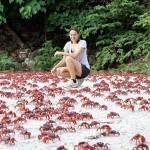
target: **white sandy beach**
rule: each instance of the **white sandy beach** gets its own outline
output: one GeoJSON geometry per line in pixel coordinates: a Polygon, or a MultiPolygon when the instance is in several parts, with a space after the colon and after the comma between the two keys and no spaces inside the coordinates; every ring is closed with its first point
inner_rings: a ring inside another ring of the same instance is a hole
{"type": "MultiPolygon", "coordinates": [[[[110,145],[110,150],[130,150],[136,145],[132,142],[129,141],[134,135],[139,134],[143,135],[146,139],[146,144],[150,146],[150,111],[139,110],[140,106],[140,100],[133,104],[134,108],[134,112],[130,109],[124,109],[117,105],[112,100],[106,100],[106,97],[111,93],[120,90],[124,91],[126,95],[116,93],[115,95],[123,102],[128,98],[135,98],[141,97],[149,102],[148,107],[150,107],[150,94],[145,91],[150,90],[150,80],[149,76],[129,74],[131,75],[123,74],[116,75],[96,74],[90,75],[84,82],[81,87],[77,89],[80,92],[72,94],[68,91],[64,90],[64,94],[56,94],[55,98],[51,96],[49,90],[43,87],[56,88],[61,88],[65,83],[63,79],[56,80],[50,73],[26,73],[14,73],[0,74],[0,84],[7,80],[8,84],[5,85],[1,84],[0,87],[0,91],[5,92],[9,92],[15,94],[10,98],[0,95],[0,100],[5,101],[9,109],[5,111],[7,112],[11,110],[16,113],[17,117],[21,117],[22,112],[18,111],[18,108],[13,107],[17,104],[17,100],[27,100],[29,103],[24,106],[30,110],[34,110],[36,104],[30,103],[33,99],[30,94],[27,93],[28,90],[35,90],[42,92],[44,96],[44,101],[50,100],[52,102],[51,107],[57,108],[61,106],[58,103],[60,99],[67,96],[75,99],[78,102],[74,104],[74,108],[69,108],[69,112],[75,111],[79,113],[89,112],[93,117],[93,119],[81,121],[77,121],[77,125],[67,124],[56,119],[60,115],[55,115],[49,119],[56,121],[55,126],[61,126],[66,128],[71,126],[75,128],[76,132],[63,131],[57,133],[60,137],[60,141],[58,140],[50,141],[46,144],[36,138],[40,133],[39,127],[48,121],[47,119],[43,117],[42,120],[28,119],[27,118],[27,122],[19,123],[21,125],[31,133],[31,138],[28,139],[19,134],[19,131],[15,130],[15,135],[11,133],[10,136],[15,138],[16,140],[15,144],[13,145],[2,142],[0,144],[0,150],[56,150],[57,146],[63,145],[69,150],[73,150],[75,145],[77,145],[79,142],[86,141],[91,145],[98,142],[109,143],[110,145]],[[100,136],[100,131],[97,131],[97,127],[88,129],[78,128],[81,123],[86,121],[88,124],[92,121],[99,121],[101,126],[106,124],[105,122],[113,122],[110,124],[108,124],[112,129],[119,132],[121,136],[100,136]],[[106,110],[102,110],[98,108],[85,108],[81,107],[82,103],[81,98],[77,97],[80,93],[92,101],[97,102],[101,105],[105,105],[109,108],[106,110]],[[101,84],[102,82],[107,84],[111,91],[101,91],[99,92],[101,95],[94,97],[92,94],[97,88],[92,86],[95,84],[101,84]],[[118,118],[107,118],[107,115],[111,112],[116,112],[121,116],[118,118]],[[21,98],[17,99],[16,94],[19,92],[23,93],[21,98]],[[83,91],[85,87],[91,88],[91,92],[87,92],[83,91]],[[56,87],[50,84],[56,81],[56,87]],[[114,87],[114,83],[118,84],[118,88],[114,87]],[[12,84],[18,85],[15,87],[11,88],[12,84]],[[141,89],[141,87],[146,87],[146,89],[141,89]],[[138,94],[135,90],[139,90],[138,94]],[[98,138],[92,138],[97,136],[98,138]],[[120,83],[122,85],[119,87],[120,83]]],[[[10,124],[6,126],[10,129],[13,129],[14,125],[10,124]]],[[[0,121],[4,116],[4,114],[0,114],[0,121]]],[[[16,117],[11,117],[12,122],[16,117]]],[[[47,106],[41,106],[42,108],[47,106]]]]}

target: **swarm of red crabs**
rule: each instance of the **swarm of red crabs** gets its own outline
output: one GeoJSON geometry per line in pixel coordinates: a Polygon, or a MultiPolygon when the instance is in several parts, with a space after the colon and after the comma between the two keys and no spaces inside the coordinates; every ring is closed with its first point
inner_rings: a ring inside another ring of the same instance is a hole
{"type": "MultiPolygon", "coordinates": [[[[82,88],[70,89],[69,91],[65,91],[61,86],[57,86],[62,82],[65,82],[67,79],[55,77],[50,73],[46,72],[25,72],[23,73],[19,72],[17,73],[8,73],[0,75],[0,142],[4,144],[14,145],[17,143],[16,136],[24,140],[31,140],[35,138],[34,133],[30,129],[26,127],[26,123],[30,123],[32,121],[44,121],[44,123],[38,127],[37,131],[38,133],[35,139],[42,143],[48,144],[60,142],[66,132],[74,134],[78,131],[93,130],[97,133],[99,142],[90,141],[90,142],[83,139],[78,143],[71,146],[75,150],[97,150],[102,149],[106,150],[111,149],[111,143],[105,142],[107,143],[101,142],[101,139],[107,137],[116,137],[114,139],[121,136],[122,133],[112,127],[110,124],[114,124],[116,119],[122,119],[122,116],[118,112],[112,111],[106,104],[102,103],[100,99],[102,99],[107,102],[109,101],[124,110],[133,112],[138,111],[150,112],[150,98],[145,98],[142,94],[149,95],[150,93],[150,79],[147,75],[123,74],[113,76],[109,74],[100,75],[98,74],[92,74],[84,81],[88,80],[93,84],[91,89],[90,86],[83,86],[82,88]],[[93,111],[97,111],[97,113],[106,112],[105,120],[101,121],[100,117],[95,119],[93,111]],[[126,97],[124,99],[120,98],[120,94],[126,97]],[[134,97],[126,96],[134,93],[134,97]],[[132,76],[132,80],[130,80],[130,76],[132,76]]],[[[133,150],[144,149],[148,150],[149,148],[146,139],[143,135],[136,133],[128,142],[134,144],[133,150]]],[[[58,146],[56,150],[66,150],[68,149],[65,145],[58,146]]]]}

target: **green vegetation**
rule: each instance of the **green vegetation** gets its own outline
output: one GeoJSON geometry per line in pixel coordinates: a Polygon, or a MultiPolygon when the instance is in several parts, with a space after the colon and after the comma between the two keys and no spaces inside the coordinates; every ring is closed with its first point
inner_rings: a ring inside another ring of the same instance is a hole
{"type": "Polygon", "coordinates": [[[44,45],[44,47],[40,49],[40,50],[39,54],[35,57],[33,61],[34,61],[33,65],[31,66],[32,70],[36,71],[39,70],[44,71],[48,71],[52,68],[50,66],[56,65],[57,62],[60,61],[60,57],[53,57],[55,52],[58,51],[60,51],[60,48],[58,47],[54,47],[53,49],[52,43],[51,41],[47,41],[44,45]]]}
{"type": "Polygon", "coordinates": [[[8,23],[17,26],[13,20],[17,19],[21,21],[32,20],[33,17],[38,17],[40,15],[46,18],[45,23],[45,31],[50,35],[49,39],[53,42],[45,41],[44,47],[40,49],[40,54],[34,58],[35,64],[32,66],[33,70],[48,70],[60,60],[55,58],[54,59],[53,55],[56,50],[62,50],[64,44],[68,39],[67,34],[71,26],[77,26],[81,32],[82,38],[87,40],[89,48],[88,55],[93,54],[96,58],[96,62],[92,66],[92,70],[106,70],[114,68],[114,69],[118,68],[119,71],[132,72],[146,73],[150,73],[149,59],[150,45],[150,12],[149,7],[150,5],[149,0],[101,0],[102,1],[94,0],[76,0],[72,1],[68,0],[67,1],[51,0],[43,1],[45,0],[8,0],[10,1],[1,0],[0,5],[0,23],[8,23]],[[56,47],[59,46],[60,48],[56,47]]]}
{"type": "Polygon", "coordinates": [[[120,65],[118,70],[122,72],[128,72],[135,73],[150,74],[150,51],[146,56],[140,59],[136,60],[131,63],[128,64],[124,64],[120,65]]]}
{"type": "Polygon", "coordinates": [[[18,62],[17,62],[10,57],[6,54],[0,54],[0,70],[5,71],[9,70],[7,71],[13,71],[22,70],[21,67],[18,62]]]}

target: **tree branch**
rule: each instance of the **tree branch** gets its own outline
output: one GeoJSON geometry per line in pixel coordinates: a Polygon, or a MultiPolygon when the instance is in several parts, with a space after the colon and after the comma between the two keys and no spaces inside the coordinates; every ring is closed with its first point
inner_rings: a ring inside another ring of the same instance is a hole
{"type": "Polygon", "coordinates": [[[27,46],[19,37],[11,28],[8,24],[4,24],[3,27],[4,25],[5,30],[7,30],[13,37],[17,42],[17,43],[20,47],[22,49],[23,48],[27,48],[27,46]]]}

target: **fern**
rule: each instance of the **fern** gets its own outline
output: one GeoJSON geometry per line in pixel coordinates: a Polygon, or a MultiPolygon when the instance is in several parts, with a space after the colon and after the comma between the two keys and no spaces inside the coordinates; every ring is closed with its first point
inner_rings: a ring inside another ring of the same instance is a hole
{"type": "Polygon", "coordinates": [[[35,57],[33,61],[34,61],[34,62],[31,67],[34,70],[46,70],[46,71],[50,70],[50,68],[56,64],[60,59],[59,57],[55,58],[57,57],[54,57],[54,53],[57,51],[60,51],[60,48],[58,47],[53,47],[52,42],[50,41],[46,41],[43,46],[44,46],[44,47],[40,49],[40,54],[35,57]]]}
{"type": "Polygon", "coordinates": [[[8,71],[22,70],[21,67],[18,62],[17,62],[10,57],[6,54],[1,54],[0,57],[0,70],[3,71],[10,70],[8,71]]]}

